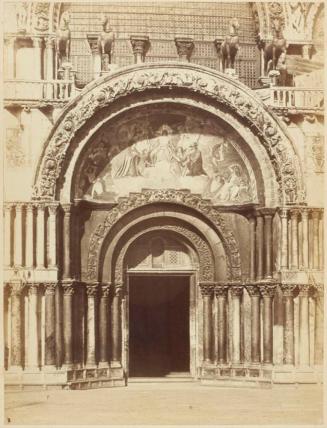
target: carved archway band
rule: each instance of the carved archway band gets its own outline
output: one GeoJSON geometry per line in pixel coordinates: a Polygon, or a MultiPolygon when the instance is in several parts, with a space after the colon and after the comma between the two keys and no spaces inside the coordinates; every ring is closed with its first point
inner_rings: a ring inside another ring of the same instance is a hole
{"type": "Polygon", "coordinates": [[[98,225],[90,240],[87,264],[87,281],[97,281],[99,278],[99,266],[103,244],[110,231],[124,215],[140,207],[151,204],[159,203],[178,204],[190,208],[195,211],[197,215],[201,215],[208,220],[211,226],[221,239],[226,255],[229,279],[235,278],[236,279],[240,278],[241,274],[240,254],[237,242],[231,229],[227,226],[224,218],[212,205],[210,201],[202,199],[201,195],[196,195],[184,190],[145,190],[141,193],[131,193],[128,198],[120,198],[118,204],[108,214],[102,223],[98,225]]]}
{"type": "Polygon", "coordinates": [[[126,68],[110,75],[92,84],[78,97],[70,103],[66,107],[56,123],[44,148],[36,176],[34,190],[34,197],[42,199],[54,199],[56,195],[56,189],[65,172],[65,160],[69,158],[68,151],[77,131],[88,124],[95,113],[119,101],[122,97],[145,91],[178,88],[182,89],[192,96],[197,93],[207,97],[209,103],[215,102],[235,115],[257,135],[268,154],[275,172],[279,186],[281,202],[301,202],[303,198],[301,172],[296,153],[291,142],[277,121],[254,92],[240,83],[236,83],[225,75],[196,65],[171,63],[166,65],[158,64],[143,64],[126,68]]]}

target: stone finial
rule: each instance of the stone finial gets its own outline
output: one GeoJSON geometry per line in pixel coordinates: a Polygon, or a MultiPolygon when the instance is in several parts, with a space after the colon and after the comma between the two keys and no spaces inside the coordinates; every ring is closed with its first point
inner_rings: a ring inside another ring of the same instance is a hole
{"type": "Polygon", "coordinates": [[[139,36],[137,35],[131,35],[130,38],[134,56],[134,62],[137,64],[142,63],[145,61],[145,57],[147,52],[148,51],[150,46],[149,37],[144,35],[139,36]]]}
{"type": "Polygon", "coordinates": [[[194,43],[192,38],[186,37],[175,37],[175,43],[177,50],[177,52],[181,61],[190,61],[191,56],[194,49],[194,43]]]}

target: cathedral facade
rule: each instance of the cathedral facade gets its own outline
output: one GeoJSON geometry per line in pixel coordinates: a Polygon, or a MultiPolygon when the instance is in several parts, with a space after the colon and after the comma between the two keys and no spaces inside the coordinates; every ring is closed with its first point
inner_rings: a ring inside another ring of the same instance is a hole
{"type": "Polygon", "coordinates": [[[4,37],[5,68],[4,91],[5,122],[4,273],[5,384],[8,389],[41,388],[81,389],[127,385],[132,378],[189,378],[205,384],[270,386],[276,383],[322,383],[323,347],[323,227],[324,155],[323,41],[324,4],[319,2],[181,3],[159,2],[48,3],[44,2],[5,3],[6,19],[4,37]]]}

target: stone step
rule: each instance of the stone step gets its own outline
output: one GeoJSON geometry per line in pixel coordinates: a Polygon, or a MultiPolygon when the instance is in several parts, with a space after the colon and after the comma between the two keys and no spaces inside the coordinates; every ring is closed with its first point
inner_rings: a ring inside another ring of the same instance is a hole
{"type": "Polygon", "coordinates": [[[176,376],[168,375],[170,376],[160,377],[131,377],[128,379],[128,383],[161,383],[180,382],[195,382],[196,380],[189,375],[190,376],[176,376]]]}

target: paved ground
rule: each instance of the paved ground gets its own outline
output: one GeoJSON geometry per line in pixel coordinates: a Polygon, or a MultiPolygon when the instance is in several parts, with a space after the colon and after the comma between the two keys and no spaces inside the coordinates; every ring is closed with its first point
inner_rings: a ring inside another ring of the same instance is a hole
{"type": "Polygon", "coordinates": [[[304,424],[313,425],[322,423],[322,389],[315,386],[292,387],[288,386],[275,386],[271,389],[230,388],[204,386],[194,383],[158,383],[156,384],[131,384],[127,387],[81,391],[8,392],[5,397],[5,422],[10,425],[23,424],[36,426],[40,424],[79,425],[91,424],[116,425],[135,425],[139,424],[172,425],[182,424],[192,425],[247,424],[247,425],[274,424],[280,425],[293,424],[297,425],[304,424]]]}

